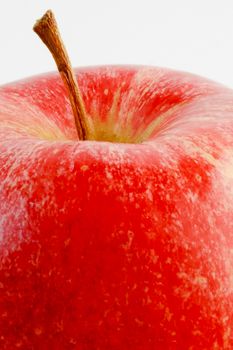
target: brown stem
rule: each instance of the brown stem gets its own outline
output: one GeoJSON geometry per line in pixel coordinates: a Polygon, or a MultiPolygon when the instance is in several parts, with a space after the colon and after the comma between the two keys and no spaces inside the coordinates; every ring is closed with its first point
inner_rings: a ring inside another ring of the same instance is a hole
{"type": "Polygon", "coordinates": [[[88,121],[83,100],[81,96],[77,81],[74,74],[69,57],[60,35],[54,14],[51,10],[48,10],[41,19],[38,20],[34,26],[33,29],[38,35],[50,51],[52,54],[63,81],[68,91],[69,97],[73,112],[78,136],[80,140],[87,140],[90,132],[88,121]]]}

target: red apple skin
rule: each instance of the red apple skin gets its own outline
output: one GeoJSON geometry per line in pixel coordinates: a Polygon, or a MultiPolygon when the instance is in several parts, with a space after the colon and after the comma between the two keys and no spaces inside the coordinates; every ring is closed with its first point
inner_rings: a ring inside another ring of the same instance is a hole
{"type": "Polygon", "coordinates": [[[49,74],[0,87],[0,349],[141,350],[233,350],[233,91],[216,83],[185,73],[150,67],[96,67],[76,70],[87,112],[94,124],[96,141],[78,141],[70,105],[63,84],[57,74],[49,74]]]}

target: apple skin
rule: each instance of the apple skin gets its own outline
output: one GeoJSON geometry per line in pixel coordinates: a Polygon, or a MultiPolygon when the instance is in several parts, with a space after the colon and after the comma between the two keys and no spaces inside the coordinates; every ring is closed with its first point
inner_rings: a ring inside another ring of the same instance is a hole
{"type": "Polygon", "coordinates": [[[233,91],[214,82],[189,74],[160,68],[125,66],[107,66],[80,69],[76,72],[88,115],[92,118],[95,140],[78,141],[71,109],[65,89],[58,74],[49,74],[6,85],[0,89],[0,349],[8,349],[150,350],[233,350],[233,91]]]}

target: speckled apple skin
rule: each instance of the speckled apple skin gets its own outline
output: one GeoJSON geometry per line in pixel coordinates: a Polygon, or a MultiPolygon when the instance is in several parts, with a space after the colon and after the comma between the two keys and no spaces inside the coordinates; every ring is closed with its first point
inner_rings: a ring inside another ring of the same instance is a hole
{"type": "Polygon", "coordinates": [[[50,74],[0,87],[0,349],[61,350],[65,349],[86,350],[233,350],[233,91],[216,83],[185,73],[150,67],[96,67],[80,69],[76,72],[88,115],[93,124],[94,141],[78,141],[70,105],[59,74],[50,74]]]}

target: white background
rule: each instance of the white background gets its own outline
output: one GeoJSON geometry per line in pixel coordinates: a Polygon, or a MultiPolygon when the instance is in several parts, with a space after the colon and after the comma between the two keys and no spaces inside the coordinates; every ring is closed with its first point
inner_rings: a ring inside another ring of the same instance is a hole
{"type": "Polygon", "coordinates": [[[164,66],[176,69],[188,71],[205,76],[223,83],[233,88],[233,0],[75,0],[0,0],[0,84],[28,76],[55,69],[55,65],[48,51],[33,31],[32,27],[36,19],[42,16],[47,9],[53,9],[60,27],[61,33],[74,66],[79,66],[103,64],[140,64],[164,66]]]}

